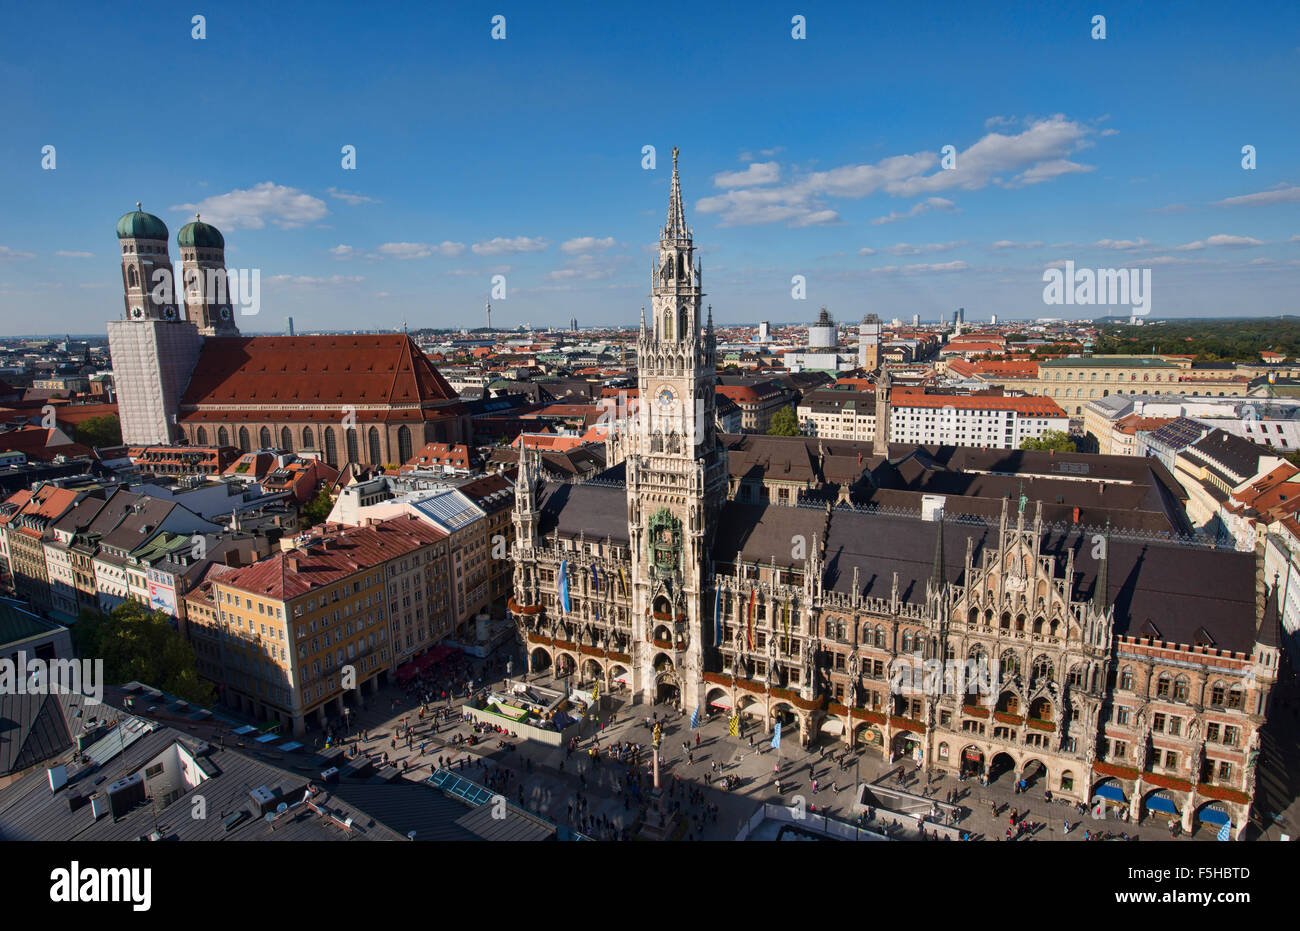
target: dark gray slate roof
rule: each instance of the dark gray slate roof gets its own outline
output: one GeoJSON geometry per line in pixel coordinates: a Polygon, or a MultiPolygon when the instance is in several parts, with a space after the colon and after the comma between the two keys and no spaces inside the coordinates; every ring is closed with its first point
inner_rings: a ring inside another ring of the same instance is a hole
{"type": "MultiPolygon", "coordinates": [[[[1107,603],[1115,606],[1115,635],[1145,636],[1186,644],[1196,643],[1200,627],[1209,633],[1218,649],[1249,652],[1253,647],[1257,624],[1255,601],[1255,558],[1251,553],[1167,543],[1148,542],[1112,536],[1107,545],[1109,556],[1107,603]]],[[[910,603],[924,602],[926,582],[933,575],[938,522],[838,509],[832,511],[826,549],[826,585],[836,591],[850,593],[855,565],[863,596],[889,598],[894,571],[899,573],[899,598],[910,603]]],[[[1081,600],[1093,597],[1099,571],[1091,531],[1078,527],[1065,532],[1051,529],[1045,533],[1042,552],[1058,557],[1058,571],[1063,572],[1067,551],[1074,551],[1074,597],[1081,600]]],[[[967,538],[972,540],[973,560],[978,563],[985,548],[997,547],[997,526],[946,521],[944,525],[944,575],[948,582],[962,584],[967,538]]]]}
{"type": "Polygon", "coordinates": [[[627,493],[624,487],[584,484],[543,483],[538,497],[541,514],[538,530],[542,536],[555,532],[564,537],[577,537],[582,533],[589,542],[602,542],[607,536],[612,543],[626,545],[630,542],[627,525],[627,493]]]}
{"type": "Polygon", "coordinates": [[[768,507],[731,501],[724,505],[716,534],[713,551],[715,562],[734,563],[738,550],[745,562],[775,564],[784,568],[803,568],[816,540],[823,540],[826,535],[827,519],[824,511],[812,508],[768,507]]]}

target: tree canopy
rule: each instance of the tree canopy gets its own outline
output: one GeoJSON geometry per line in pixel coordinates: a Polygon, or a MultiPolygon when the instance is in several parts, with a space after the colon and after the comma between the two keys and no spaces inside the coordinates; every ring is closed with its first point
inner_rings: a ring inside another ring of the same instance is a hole
{"type": "Polygon", "coordinates": [[[171,618],[160,612],[152,611],[138,602],[127,600],[106,614],[85,612],[71,630],[78,657],[103,660],[105,682],[112,684],[122,684],[133,681],[144,683],[194,703],[207,706],[213,703],[214,693],[211,684],[200,679],[197,672],[194,648],[172,624],[171,618]]]}
{"type": "Polygon", "coordinates": [[[1024,450],[1052,450],[1060,452],[1077,452],[1077,443],[1064,431],[1046,431],[1040,438],[1028,438],[1023,441],[1020,448],[1024,450]]]}
{"type": "Polygon", "coordinates": [[[299,516],[304,529],[323,523],[327,518],[333,507],[333,502],[326,488],[322,488],[315,496],[301,506],[299,516]]]}
{"type": "Polygon", "coordinates": [[[101,447],[109,447],[121,445],[122,440],[119,420],[117,416],[109,414],[104,416],[89,418],[73,429],[73,438],[77,443],[94,448],[101,447]]]}
{"type": "Polygon", "coordinates": [[[790,406],[785,406],[776,411],[772,416],[768,432],[769,435],[786,436],[794,436],[799,435],[799,427],[795,411],[790,406]]]}

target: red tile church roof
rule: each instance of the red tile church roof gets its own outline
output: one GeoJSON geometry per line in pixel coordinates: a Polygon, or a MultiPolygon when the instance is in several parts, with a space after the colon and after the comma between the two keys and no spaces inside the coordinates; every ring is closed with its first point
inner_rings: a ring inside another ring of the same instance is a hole
{"type": "MultiPolygon", "coordinates": [[[[415,343],[403,334],[351,335],[244,337],[210,337],[206,339],[182,401],[182,407],[189,409],[235,404],[292,408],[303,405],[339,408],[345,405],[421,405],[431,402],[455,402],[459,397],[415,343]]],[[[307,411],[289,419],[313,419],[307,411]]]]}

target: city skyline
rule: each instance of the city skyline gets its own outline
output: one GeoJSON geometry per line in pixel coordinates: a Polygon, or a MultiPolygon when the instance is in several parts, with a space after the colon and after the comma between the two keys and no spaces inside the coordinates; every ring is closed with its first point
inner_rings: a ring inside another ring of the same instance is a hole
{"type": "MultiPolygon", "coordinates": [[[[1043,270],[1070,262],[1082,267],[1152,269],[1152,318],[1293,313],[1300,270],[1294,123],[1279,119],[1300,50],[1284,38],[1300,16],[1280,3],[1220,14],[1212,5],[1108,14],[1105,40],[1091,38],[1093,7],[1016,12],[1015,17],[931,10],[878,13],[809,8],[804,40],[792,38],[791,10],[764,4],[737,20],[676,4],[602,19],[505,10],[505,40],[492,39],[494,8],[366,13],[327,3],[308,16],[238,5],[207,9],[200,40],[188,13],[125,24],[87,5],[80,30],[53,41],[43,30],[15,28],[3,42],[11,145],[0,150],[6,218],[0,240],[0,299],[6,307],[37,306],[51,333],[95,333],[120,312],[114,221],[138,201],[168,224],[174,262],[176,231],[197,212],[226,234],[228,268],[261,270],[261,315],[240,317],[246,332],[278,332],[289,315],[301,331],[481,326],[487,300],[499,328],[634,325],[653,251],[644,229],[662,223],[673,145],[680,145],[687,221],[696,229],[707,297],[720,327],[762,319],[811,322],[822,304],[843,324],[868,313],[934,322],[965,306],[968,321],[1079,317],[1043,303],[1043,270]],[[147,115],[175,114],[164,145],[153,145],[122,109],[122,83],[94,81],[103,42],[156,50],[164,78],[144,82],[147,115]],[[806,278],[805,300],[791,298],[794,275],[806,278]],[[343,169],[343,146],[355,146],[356,170],[343,169]],[[1257,168],[1242,168],[1244,145],[1254,146],[1257,168]],[[644,169],[643,146],[655,146],[656,168],[644,169]],[[915,40],[903,49],[889,38],[911,30],[915,40]],[[496,275],[504,276],[505,298],[492,295],[496,275]],[[958,167],[941,167],[948,144],[958,167]],[[53,145],[54,170],[41,168],[53,145]]],[[[23,335],[33,316],[9,312],[0,335],[23,335]]],[[[1126,316],[1126,308],[1097,306],[1095,316],[1126,316]]]]}

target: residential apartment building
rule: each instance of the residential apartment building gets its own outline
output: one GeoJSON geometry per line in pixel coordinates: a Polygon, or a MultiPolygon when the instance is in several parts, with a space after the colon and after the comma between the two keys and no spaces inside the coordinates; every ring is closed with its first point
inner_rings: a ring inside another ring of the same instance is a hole
{"type": "Polygon", "coordinates": [[[406,516],[367,525],[300,537],[294,546],[244,568],[213,565],[202,583],[187,595],[188,633],[195,645],[200,675],[214,682],[224,703],[302,735],[309,719],[323,725],[389,682],[400,664],[434,646],[452,631],[452,602],[446,533],[425,522],[406,516]]]}

